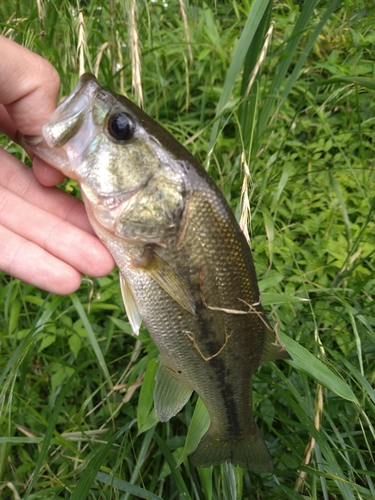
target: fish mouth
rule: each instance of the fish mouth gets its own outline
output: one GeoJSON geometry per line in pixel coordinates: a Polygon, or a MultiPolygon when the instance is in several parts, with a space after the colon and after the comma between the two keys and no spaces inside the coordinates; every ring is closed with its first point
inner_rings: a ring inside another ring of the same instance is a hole
{"type": "Polygon", "coordinates": [[[51,116],[43,128],[43,136],[47,144],[51,148],[58,148],[64,146],[76,133],[82,124],[84,117],[91,108],[98,90],[100,90],[100,85],[94,76],[89,73],[86,73],[80,77],[74,91],[62,102],[51,116]]]}
{"type": "MultiPolygon", "coordinates": [[[[101,87],[95,77],[89,73],[85,73],[80,78],[73,92],[56,108],[43,128],[41,136],[30,136],[24,135],[22,139],[24,145],[52,166],[60,170],[66,175],[72,176],[72,169],[69,167],[70,159],[64,146],[74,137],[80,128],[86,116],[90,111],[92,107],[92,103],[101,87]]],[[[95,132],[91,130],[87,135],[91,135],[95,132]]]]}
{"type": "Polygon", "coordinates": [[[69,166],[69,162],[66,153],[63,149],[51,149],[43,136],[31,136],[23,135],[21,139],[21,144],[27,152],[32,152],[50,165],[64,173],[64,175],[72,175],[69,166]]]}

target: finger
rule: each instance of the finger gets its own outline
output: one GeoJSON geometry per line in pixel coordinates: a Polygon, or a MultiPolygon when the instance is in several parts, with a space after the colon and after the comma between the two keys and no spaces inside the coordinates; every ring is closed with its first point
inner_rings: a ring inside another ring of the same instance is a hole
{"type": "Polygon", "coordinates": [[[114,267],[113,260],[108,251],[96,237],[64,220],[29,203],[8,190],[0,187],[0,224],[13,233],[33,243],[61,261],[82,273],[97,277],[108,274],[114,267]]]}
{"type": "Polygon", "coordinates": [[[22,136],[15,126],[4,106],[0,104],[0,132],[2,132],[15,142],[19,143],[26,150],[28,154],[33,160],[33,168],[35,175],[39,182],[45,186],[50,187],[55,185],[63,181],[65,177],[62,173],[49,165],[37,156],[30,150],[26,146],[23,141],[21,141],[22,136]]]}
{"type": "Polygon", "coordinates": [[[50,254],[31,241],[25,239],[6,228],[0,225],[0,259],[1,269],[12,276],[39,288],[58,294],[63,295],[72,293],[79,288],[81,281],[81,277],[80,273],[69,265],[50,254]]]}
{"type": "Polygon", "coordinates": [[[59,183],[63,181],[65,177],[61,172],[52,167],[40,158],[36,156],[33,160],[33,170],[35,175],[39,182],[45,186],[49,187],[54,186],[59,183]]]}
{"type": "Polygon", "coordinates": [[[16,127],[23,134],[36,135],[41,133],[42,126],[47,120],[56,107],[57,97],[60,85],[58,73],[48,61],[10,40],[0,35],[1,56],[0,61],[0,102],[4,105],[16,127]]]}
{"type": "Polygon", "coordinates": [[[49,165],[33,153],[24,143],[20,138],[22,137],[17,130],[4,107],[0,103],[0,132],[2,132],[15,142],[19,143],[27,152],[30,158],[33,159],[33,167],[34,173],[39,182],[45,186],[50,187],[55,185],[63,181],[65,177],[62,173],[49,165]]]}
{"type": "Polygon", "coordinates": [[[2,132],[15,142],[17,142],[17,128],[10,117],[8,112],[5,107],[1,104],[0,105],[0,132],[2,132]]]}
{"type": "Polygon", "coordinates": [[[88,220],[86,212],[82,201],[70,195],[55,187],[44,187],[39,183],[31,169],[27,167],[21,162],[5,151],[0,149],[0,167],[1,171],[0,180],[0,185],[32,204],[45,210],[71,223],[92,234],[95,234],[88,220]]]}
{"type": "Polygon", "coordinates": [[[24,143],[21,139],[22,135],[18,131],[4,106],[0,104],[0,132],[2,132],[15,142],[19,143],[28,153],[29,157],[33,159],[33,168],[35,175],[39,182],[45,186],[50,187],[62,182],[65,178],[63,174],[49,165],[33,153],[24,143]]]}

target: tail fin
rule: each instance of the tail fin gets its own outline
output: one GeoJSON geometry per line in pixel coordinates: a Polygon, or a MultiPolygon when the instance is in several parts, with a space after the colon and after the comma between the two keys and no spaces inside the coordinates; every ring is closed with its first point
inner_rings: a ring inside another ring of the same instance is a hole
{"type": "Polygon", "coordinates": [[[253,433],[249,437],[242,439],[238,439],[222,440],[214,438],[210,435],[210,429],[203,437],[196,450],[191,456],[191,462],[198,467],[209,467],[212,465],[218,465],[224,462],[229,462],[236,465],[257,473],[266,472],[271,472],[273,468],[272,459],[258,427],[254,422],[253,433]]]}

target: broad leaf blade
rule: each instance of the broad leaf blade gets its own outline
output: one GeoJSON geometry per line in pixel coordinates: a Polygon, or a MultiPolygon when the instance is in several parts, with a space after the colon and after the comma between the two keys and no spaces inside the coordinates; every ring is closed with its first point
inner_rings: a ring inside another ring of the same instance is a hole
{"type": "Polygon", "coordinates": [[[358,400],[349,386],[333,372],[321,361],[318,359],[297,342],[284,334],[280,333],[280,338],[287,350],[291,355],[293,359],[288,362],[298,370],[301,371],[311,377],[319,383],[339,396],[356,404],[359,404],[358,400]]]}

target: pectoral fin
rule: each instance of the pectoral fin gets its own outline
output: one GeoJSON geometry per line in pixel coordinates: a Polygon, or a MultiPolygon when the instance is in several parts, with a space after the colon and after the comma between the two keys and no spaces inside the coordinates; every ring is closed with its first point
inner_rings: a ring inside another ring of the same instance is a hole
{"type": "Polygon", "coordinates": [[[135,267],[142,267],[156,283],[178,303],[190,313],[195,314],[195,302],[187,285],[170,264],[154,251],[151,247],[146,248],[144,258],[135,263],[135,267]]]}
{"type": "Polygon", "coordinates": [[[120,273],[120,286],[123,300],[125,308],[130,324],[132,328],[133,334],[138,335],[140,326],[142,319],[140,314],[132,292],[124,276],[120,273]]]}
{"type": "Polygon", "coordinates": [[[157,417],[160,421],[167,421],[181,410],[187,402],[193,392],[192,389],[187,386],[179,380],[172,370],[164,366],[164,364],[160,363],[156,376],[156,383],[154,395],[155,406],[155,410],[157,417]]]}

